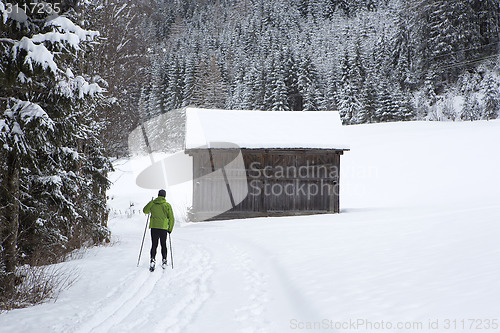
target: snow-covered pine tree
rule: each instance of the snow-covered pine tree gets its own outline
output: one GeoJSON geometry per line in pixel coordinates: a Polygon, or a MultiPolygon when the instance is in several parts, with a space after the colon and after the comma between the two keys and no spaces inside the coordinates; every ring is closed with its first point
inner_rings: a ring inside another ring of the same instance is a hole
{"type": "Polygon", "coordinates": [[[468,72],[464,73],[461,78],[460,85],[460,91],[464,98],[464,101],[462,109],[460,113],[460,119],[465,120],[476,120],[480,119],[481,115],[480,105],[478,100],[477,95],[481,87],[481,74],[476,71],[472,72],[473,73],[468,72]]]}
{"type": "Polygon", "coordinates": [[[196,78],[196,64],[198,60],[195,56],[190,56],[186,61],[186,65],[183,86],[184,86],[183,93],[182,103],[182,107],[186,107],[192,103],[193,91],[195,86],[196,78]]]}
{"type": "Polygon", "coordinates": [[[340,60],[338,72],[339,74],[337,87],[336,94],[337,107],[341,117],[343,124],[351,124],[352,115],[349,111],[349,107],[350,77],[350,63],[349,54],[347,48],[344,49],[342,60],[340,60]]]}
{"type": "Polygon", "coordinates": [[[416,119],[416,112],[415,108],[413,95],[408,90],[404,92],[403,93],[403,98],[401,120],[406,121],[411,121],[416,119]]]}
{"type": "Polygon", "coordinates": [[[352,85],[348,81],[339,91],[338,102],[338,106],[341,117],[344,124],[356,124],[360,122],[358,117],[358,113],[361,109],[361,105],[359,97],[355,92],[352,85]]]}
{"type": "Polygon", "coordinates": [[[109,232],[106,226],[105,192],[108,186],[107,173],[112,167],[103,154],[102,146],[98,139],[100,123],[96,122],[95,106],[102,98],[102,88],[82,75],[74,75],[85,51],[90,51],[90,43],[98,37],[98,32],[83,29],[73,23],[68,17],[54,15],[50,12],[42,13],[26,12],[18,6],[9,7],[0,2],[0,55],[2,59],[0,66],[0,153],[1,159],[0,182],[8,186],[0,186],[1,264],[0,275],[3,287],[12,290],[15,268],[19,261],[19,253],[24,261],[32,259],[37,251],[43,251],[45,261],[57,260],[61,254],[86,242],[98,242],[108,237],[109,232]]]}
{"type": "Polygon", "coordinates": [[[255,68],[252,68],[246,72],[242,82],[243,88],[242,92],[241,109],[246,110],[258,109],[258,106],[256,102],[255,83],[258,77],[258,73],[256,72],[255,68]]]}
{"type": "Polygon", "coordinates": [[[361,89],[364,84],[366,77],[365,59],[362,54],[362,49],[361,42],[359,38],[357,38],[354,47],[354,56],[352,60],[352,63],[350,75],[351,81],[357,94],[361,89]]]}
{"type": "Polygon", "coordinates": [[[284,65],[281,60],[278,54],[271,63],[272,68],[268,75],[269,85],[268,85],[271,89],[270,94],[269,92],[267,102],[269,106],[268,110],[279,111],[286,111],[290,110],[288,103],[288,90],[285,81],[287,76],[284,65]]]}
{"type": "Polygon", "coordinates": [[[474,24],[479,30],[479,36],[481,47],[481,55],[493,55],[498,53],[498,43],[500,39],[500,2],[497,0],[467,0],[469,6],[473,11],[472,19],[474,24]]]}
{"type": "Polygon", "coordinates": [[[272,107],[274,103],[275,82],[277,76],[276,69],[275,58],[271,56],[265,59],[262,70],[262,94],[263,98],[261,110],[271,110],[272,107]]]}
{"type": "Polygon", "coordinates": [[[297,61],[296,57],[291,50],[287,50],[284,54],[284,70],[286,75],[285,82],[287,87],[288,103],[290,110],[303,110],[303,102],[304,104],[303,96],[300,91],[300,86],[299,82],[301,74],[301,68],[297,61]]]}
{"type": "Polygon", "coordinates": [[[253,80],[249,84],[251,85],[251,89],[247,89],[247,91],[251,91],[254,93],[247,95],[254,105],[252,109],[261,110],[268,110],[266,102],[267,100],[267,93],[270,87],[268,85],[266,73],[266,67],[263,61],[254,60],[254,67],[252,67],[250,73],[252,74],[247,76],[253,80]]]}
{"type": "Polygon", "coordinates": [[[489,120],[498,118],[500,107],[500,86],[498,81],[494,77],[491,73],[487,73],[487,75],[483,81],[483,89],[484,93],[483,98],[483,102],[484,108],[482,112],[481,119],[485,119],[489,120]]]}
{"type": "Polygon", "coordinates": [[[181,63],[178,57],[174,56],[169,62],[168,71],[169,72],[168,77],[169,78],[168,85],[165,113],[166,112],[182,107],[183,102],[184,80],[184,67],[181,63]]]}
{"type": "Polygon", "coordinates": [[[327,79],[325,85],[326,85],[325,90],[325,98],[324,100],[326,110],[338,110],[337,96],[337,92],[340,81],[337,73],[338,69],[337,66],[331,66],[327,74],[327,79]]]}
{"type": "Polygon", "coordinates": [[[470,63],[484,55],[484,45],[481,45],[481,27],[483,23],[478,20],[477,11],[474,4],[480,1],[456,0],[438,0],[434,1],[422,0],[414,0],[409,7],[413,10],[413,22],[412,29],[415,35],[416,55],[420,80],[425,80],[430,71],[436,76],[435,87],[437,92],[441,93],[445,86],[456,81],[463,69],[469,67],[470,63]]]}
{"type": "Polygon", "coordinates": [[[224,108],[226,103],[227,95],[228,91],[226,85],[227,84],[223,78],[221,70],[217,61],[216,55],[212,53],[207,62],[207,58],[200,57],[200,62],[197,67],[196,76],[196,84],[193,93],[193,101],[195,105],[208,108],[224,108]]]}
{"type": "Polygon", "coordinates": [[[387,79],[383,76],[381,76],[379,81],[377,91],[378,89],[378,102],[377,100],[378,108],[376,114],[377,121],[384,122],[389,122],[395,120],[394,109],[394,101],[390,84],[387,79]]]}
{"type": "Polygon", "coordinates": [[[465,96],[463,108],[460,117],[462,120],[469,121],[477,120],[481,118],[481,111],[480,107],[479,102],[475,93],[468,92],[465,96]]]}
{"type": "Polygon", "coordinates": [[[300,94],[302,96],[303,104],[302,110],[307,111],[316,111],[324,109],[324,95],[321,91],[319,81],[318,74],[314,65],[311,60],[308,56],[303,56],[298,67],[298,76],[297,83],[300,94]]]}
{"type": "MultiPolygon", "coordinates": [[[[163,61],[157,59],[152,63],[151,76],[151,82],[147,85],[142,86],[144,93],[149,87],[151,90],[147,97],[148,101],[141,100],[140,114],[143,118],[141,119],[150,119],[162,113],[166,112],[167,105],[169,77],[168,69],[165,65],[163,61]]],[[[147,98],[144,94],[140,98],[147,98]]]]}
{"type": "Polygon", "coordinates": [[[357,71],[353,70],[353,65],[351,64],[349,54],[347,49],[344,50],[344,55],[341,62],[340,73],[341,77],[337,94],[338,109],[344,124],[356,124],[360,122],[358,114],[362,107],[358,87],[355,81],[360,79],[357,71]],[[358,77],[352,77],[354,73],[358,77]]]}
{"type": "Polygon", "coordinates": [[[376,85],[373,80],[373,76],[369,74],[361,90],[360,104],[360,110],[358,114],[358,123],[371,123],[376,122],[377,118],[376,118],[378,107],[378,99],[376,85]]]}
{"type": "Polygon", "coordinates": [[[391,45],[390,49],[392,53],[391,55],[392,75],[399,84],[402,90],[411,89],[415,87],[416,83],[413,71],[413,56],[415,52],[410,29],[410,21],[408,12],[404,10],[400,10],[394,36],[390,40],[391,45]]]}
{"type": "Polygon", "coordinates": [[[392,101],[391,109],[390,107],[391,112],[390,121],[405,121],[412,120],[414,116],[414,113],[410,94],[401,91],[400,87],[398,85],[392,89],[391,97],[392,101]]]}
{"type": "Polygon", "coordinates": [[[231,89],[231,92],[227,102],[229,109],[234,109],[238,110],[240,109],[244,109],[243,104],[244,106],[245,92],[245,77],[246,73],[244,68],[240,68],[236,73],[234,79],[231,89]]]}

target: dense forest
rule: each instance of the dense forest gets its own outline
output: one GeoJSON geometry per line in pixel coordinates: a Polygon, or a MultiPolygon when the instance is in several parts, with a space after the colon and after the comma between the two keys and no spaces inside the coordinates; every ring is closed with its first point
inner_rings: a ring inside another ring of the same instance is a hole
{"type": "Polygon", "coordinates": [[[434,1],[424,0],[398,1],[377,0],[310,0],[266,1],[260,0],[221,1],[173,1],[157,2],[157,20],[153,26],[157,43],[149,46],[152,54],[151,77],[141,93],[140,109],[145,117],[189,105],[213,108],[274,110],[340,110],[344,124],[422,119],[435,120],[468,120],[497,118],[499,106],[497,54],[499,47],[499,0],[459,0],[434,1]]]}

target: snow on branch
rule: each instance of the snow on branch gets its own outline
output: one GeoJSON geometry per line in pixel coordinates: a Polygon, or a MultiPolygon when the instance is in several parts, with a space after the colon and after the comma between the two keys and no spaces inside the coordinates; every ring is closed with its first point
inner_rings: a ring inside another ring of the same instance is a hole
{"type": "Polygon", "coordinates": [[[25,124],[27,124],[35,120],[41,125],[51,130],[55,129],[54,128],[54,123],[45,111],[37,104],[27,101],[17,100],[16,103],[12,109],[19,110],[19,116],[25,124]]]}
{"type": "Polygon", "coordinates": [[[56,88],[59,94],[66,97],[70,98],[77,97],[78,99],[82,99],[86,96],[92,96],[96,94],[104,92],[104,89],[100,87],[97,83],[89,83],[81,76],[72,77],[68,75],[68,80],[62,80],[58,82],[56,88]]]}
{"type": "Polygon", "coordinates": [[[92,41],[99,36],[99,31],[86,30],[74,24],[72,21],[65,17],[61,17],[61,16],[47,22],[44,27],[52,27],[58,30],[42,34],[38,34],[32,37],[32,42],[39,43],[49,42],[53,44],[60,44],[65,42],[71,46],[74,50],[80,50],[79,44],[84,41],[92,41]]]}
{"type": "Polygon", "coordinates": [[[19,51],[24,50],[28,53],[27,54],[24,63],[29,66],[30,71],[34,71],[33,70],[34,63],[39,64],[45,71],[48,67],[54,74],[57,74],[58,67],[54,60],[54,55],[42,44],[35,44],[33,40],[27,37],[23,37],[20,41],[16,42],[13,47],[13,54],[14,58],[16,58],[19,51]]]}
{"type": "MultiPolygon", "coordinates": [[[[23,64],[27,64],[32,72],[35,64],[39,64],[45,70],[49,69],[56,75],[59,69],[54,59],[54,54],[47,49],[43,43],[48,42],[55,44],[68,43],[74,50],[79,50],[79,43],[93,40],[100,35],[98,31],[86,30],[76,25],[66,17],[60,16],[45,23],[45,27],[52,27],[57,31],[34,35],[32,38],[24,37],[19,41],[15,41],[13,48],[14,57],[17,57],[19,50],[25,50],[27,54],[23,64]]],[[[0,8],[4,14],[5,8],[2,3],[0,8]]]]}
{"type": "MultiPolygon", "coordinates": [[[[72,160],[77,161],[81,159],[80,153],[72,148],[68,147],[58,147],[59,151],[60,151],[67,156],[69,156],[72,160]]],[[[70,172],[71,174],[73,173],[71,172],[70,172]]]]}
{"type": "Polygon", "coordinates": [[[98,31],[86,30],[74,24],[72,21],[65,17],[60,16],[45,23],[45,27],[49,27],[51,26],[60,28],[61,32],[67,33],[71,33],[77,36],[80,41],[92,41],[96,37],[100,35],[98,31]]]}
{"type": "MultiPolygon", "coordinates": [[[[105,90],[96,83],[89,83],[81,76],[74,76],[69,68],[63,69],[58,67],[60,64],[57,56],[57,52],[51,49],[50,44],[55,46],[55,50],[67,50],[61,52],[68,52],[73,53],[70,49],[77,51],[81,50],[80,45],[85,42],[93,41],[100,35],[98,31],[87,30],[82,28],[75,24],[67,17],[59,16],[45,23],[43,27],[50,31],[30,36],[24,36],[19,40],[15,40],[8,38],[0,38],[0,44],[11,44],[11,57],[15,59],[19,58],[28,69],[18,74],[18,81],[22,83],[28,83],[32,82],[27,71],[33,73],[38,66],[44,70],[53,73],[57,83],[55,84],[56,92],[66,97],[82,99],[86,96],[92,96],[105,90]]],[[[13,19],[6,9],[4,4],[0,2],[0,12],[3,18],[4,23],[8,20],[13,19]]]]}
{"type": "Polygon", "coordinates": [[[32,148],[33,143],[27,138],[24,130],[25,126],[33,122],[35,123],[36,128],[44,128],[49,131],[53,131],[55,124],[45,111],[37,104],[32,102],[19,100],[11,97],[9,100],[12,105],[5,110],[3,114],[3,119],[0,119],[0,142],[3,143],[3,148],[7,150],[15,149],[23,154],[27,154],[32,148]]]}
{"type": "Polygon", "coordinates": [[[53,44],[61,43],[65,42],[69,44],[72,48],[76,50],[80,50],[79,43],[80,45],[80,40],[79,36],[73,33],[68,32],[64,33],[56,32],[48,32],[50,33],[40,34],[34,35],[31,40],[35,43],[49,42],[53,44]]]}

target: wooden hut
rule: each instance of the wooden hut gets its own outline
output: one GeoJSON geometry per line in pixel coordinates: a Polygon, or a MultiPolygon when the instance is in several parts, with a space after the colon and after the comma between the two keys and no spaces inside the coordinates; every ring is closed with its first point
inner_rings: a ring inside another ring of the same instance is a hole
{"type": "Polygon", "coordinates": [[[188,108],[186,112],[186,127],[185,150],[193,159],[193,204],[190,219],[195,221],[266,216],[295,215],[322,213],[340,213],[339,196],[340,156],[348,149],[343,141],[341,121],[338,112],[328,111],[305,112],[297,111],[245,111],[211,110],[188,108]]]}

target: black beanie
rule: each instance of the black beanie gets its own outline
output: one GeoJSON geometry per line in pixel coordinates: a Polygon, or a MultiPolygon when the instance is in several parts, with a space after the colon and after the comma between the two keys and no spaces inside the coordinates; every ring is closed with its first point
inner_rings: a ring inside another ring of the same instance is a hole
{"type": "Polygon", "coordinates": [[[162,189],[160,191],[159,189],[158,196],[166,197],[166,191],[162,189]]]}

